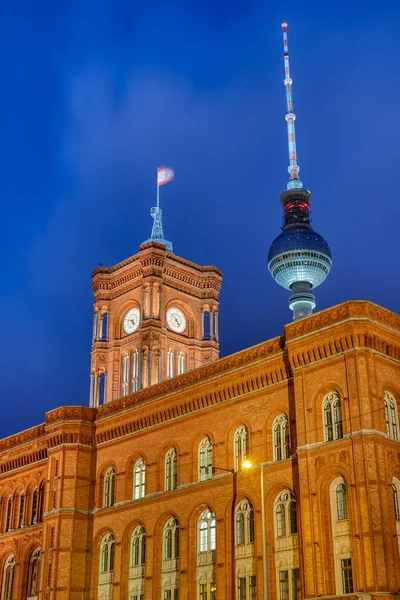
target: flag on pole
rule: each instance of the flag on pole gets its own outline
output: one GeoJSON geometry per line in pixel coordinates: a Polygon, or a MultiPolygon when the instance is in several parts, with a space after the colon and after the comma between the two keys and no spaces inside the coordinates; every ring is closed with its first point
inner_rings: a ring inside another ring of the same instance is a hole
{"type": "Polygon", "coordinates": [[[174,178],[174,172],[172,168],[168,167],[159,167],[157,173],[157,186],[159,187],[173,180],[174,178]]]}

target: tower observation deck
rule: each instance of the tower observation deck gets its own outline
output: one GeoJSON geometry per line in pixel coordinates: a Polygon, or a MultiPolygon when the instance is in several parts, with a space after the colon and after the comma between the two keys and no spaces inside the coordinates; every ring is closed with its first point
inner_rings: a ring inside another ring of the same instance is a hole
{"type": "Polygon", "coordinates": [[[311,193],[304,188],[299,176],[300,168],[297,163],[296,139],[295,134],[295,121],[296,117],[293,111],[292,88],[293,81],[290,76],[289,58],[287,36],[287,24],[283,23],[285,77],[284,82],[286,93],[287,113],[285,117],[288,131],[289,161],[288,169],[290,178],[286,190],[282,193],[280,198],[283,209],[283,222],[281,234],[272,242],[268,256],[268,268],[276,283],[292,292],[289,302],[289,306],[293,311],[293,318],[297,319],[311,315],[316,304],[312,290],[321,284],[327,277],[332,265],[331,252],[325,239],[312,228],[310,216],[310,207],[311,193]]]}

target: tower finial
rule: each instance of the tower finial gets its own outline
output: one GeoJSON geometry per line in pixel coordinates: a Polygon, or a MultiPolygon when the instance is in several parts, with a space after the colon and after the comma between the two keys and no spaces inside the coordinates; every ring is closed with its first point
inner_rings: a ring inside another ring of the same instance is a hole
{"type": "Polygon", "coordinates": [[[159,190],[160,186],[173,180],[174,176],[174,172],[172,168],[163,166],[157,169],[157,203],[156,207],[152,207],[150,213],[154,220],[150,239],[146,242],[153,241],[165,245],[168,252],[172,253],[173,251],[172,243],[164,238],[164,235],[162,221],[162,211],[160,207],[159,196],[159,190]]]}
{"type": "Polygon", "coordinates": [[[295,121],[296,117],[293,110],[292,85],[293,81],[290,76],[290,71],[287,34],[287,23],[282,23],[283,34],[284,56],[285,76],[284,83],[286,91],[286,96],[287,112],[285,116],[285,119],[287,123],[288,141],[289,155],[289,164],[288,171],[291,176],[287,185],[287,189],[302,189],[303,185],[299,177],[300,168],[297,164],[296,139],[295,132],[295,121]]]}

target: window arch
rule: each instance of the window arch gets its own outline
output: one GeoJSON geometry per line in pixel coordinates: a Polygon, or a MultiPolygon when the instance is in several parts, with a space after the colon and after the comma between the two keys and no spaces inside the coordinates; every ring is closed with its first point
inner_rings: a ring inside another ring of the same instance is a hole
{"type": "Polygon", "coordinates": [[[246,499],[237,505],[235,512],[236,534],[236,544],[237,546],[254,543],[254,510],[251,502],[246,499]]]}
{"type": "Polygon", "coordinates": [[[275,523],[276,537],[281,538],[298,534],[297,519],[297,506],[294,494],[287,490],[286,490],[279,494],[275,501],[275,523]]]}
{"type": "Polygon", "coordinates": [[[177,453],[175,448],[171,448],[167,453],[165,459],[165,491],[171,491],[177,489],[177,459],[178,461],[177,453]]]}
{"type": "Polygon", "coordinates": [[[198,519],[198,553],[204,553],[210,551],[214,551],[216,548],[216,522],[214,513],[207,507],[200,515],[198,519]]]}
{"type": "Polygon", "coordinates": [[[146,468],[145,459],[141,458],[135,463],[134,470],[134,490],[133,499],[135,500],[139,499],[144,498],[145,494],[145,472],[146,468]]]}
{"type": "Polygon", "coordinates": [[[281,414],[275,418],[273,425],[273,433],[274,455],[274,460],[277,461],[284,460],[290,458],[289,426],[287,414],[281,414]]]}
{"type": "Polygon", "coordinates": [[[124,396],[128,395],[129,391],[129,357],[128,353],[123,354],[122,363],[122,394],[120,395],[124,396]]]}
{"type": "Polygon", "coordinates": [[[347,488],[344,482],[337,484],[336,491],[336,498],[337,520],[339,521],[348,520],[348,505],[347,492],[347,488]]]}
{"type": "Polygon", "coordinates": [[[185,354],[181,351],[180,350],[177,357],[178,361],[178,375],[185,373],[186,367],[186,365],[185,354]]]}
{"type": "Polygon", "coordinates": [[[399,431],[398,422],[398,415],[397,404],[395,399],[393,395],[388,392],[384,392],[384,405],[387,434],[389,438],[395,440],[399,439],[398,429],[399,431]]]}
{"type": "Polygon", "coordinates": [[[115,472],[113,468],[109,468],[106,473],[104,477],[104,484],[103,503],[103,507],[106,508],[112,507],[114,504],[114,499],[115,477],[115,472]]]}
{"type": "Polygon", "coordinates": [[[199,449],[199,480],[204,481],[208,480],[212,478],[212,444],[210,438],[205,438],[200,442],[199,449]]]}
{"type": "Polygon", "coordinates": [[[20,495],[19,500],[18,517],[17,528],[21,528],[24,524],[24,515],[25,499],[25,495],[23,491],[20,495]]]}
{"type": "Polygon", "coordinates": [[[113,572],[114,564],[114,538],[112,534],[108,532],[103,538],[101,542],[100,549],[100,573],[108,573],[113,572]]]}
{"type": "Polygon", "coordinates": [[[132,567],[140,566],[145,564],[146,554],[146,536],[145,529],[141,526],[137,526],[133,532],[131,538],[131,563],[130,563],[132,567]]]}
{"type": "Polygon", "coordinates": [[[39,547],[33,551],[30,558],[28,571],[27,594],[28,597],[34,596],[38,596],[39,575],[41,554],[39,547]]]}
{"type": "Polygon", "coordinates": [[[174,518],[170,518],[166,523],[163,530],[163,561],[167,561],[179,558],[179,522],[174,518]]]}
{"type": "Polygon", "coordinates": [[[12,600],[13,589],[14,573],[15,563],[15,559],[14,555],[10,555],[5,562],[3,571],[2,586],[1,600],[12,600]]]}
{"type": "Polygon", "coordinates": [[[337,392],[330,392],[325,397],[323,403],[324,432],[325,436],[325,441],[331,441],[343,438],[343,432],[342,413],[341,400],[337,392]]]}
{"type": "Polygon", "coordinates": [[[249,438],[248,431],[247,427],[243,425],[235,432],[234,439],[234,445],[235,467],[235,471],[239,471],[242,470],[242,464],[246,459],[248,455],[249,451],[249,438]]]}
{"type": "Polygon", "coordinates": [[[10,530],[11,523],[12,509],[12,496],[10,496],[7,501],[6,508],[5,526],[4,531],[7,532],[10,530]]]}

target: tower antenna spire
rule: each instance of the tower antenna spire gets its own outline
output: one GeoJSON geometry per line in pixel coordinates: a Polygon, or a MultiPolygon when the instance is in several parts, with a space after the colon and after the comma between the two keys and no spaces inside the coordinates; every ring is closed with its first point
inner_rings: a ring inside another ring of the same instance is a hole
{"type": "Polygon", "coordinates": [[[295,132],[295,121],[296,117],[293,111],[293,104],[292,87],[293,81],[290,74],[289,54],[288,50],[287,27],[287,23],[282,23],[283,35],[284,57],[285,76],[284,83],[286,91],[286,103],[287,111],[285,118],[287,124],[289,159],[289,164],[288,171],[291,176],[287,185],[287,189],[302,189],[303,185],[299,177],[300,168],[297,163],[296,137],[295,132]]]}

